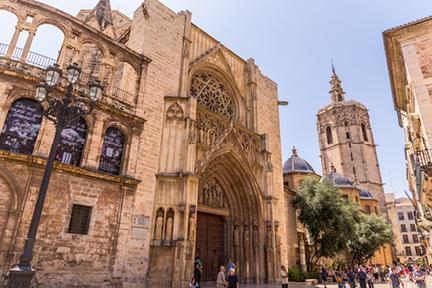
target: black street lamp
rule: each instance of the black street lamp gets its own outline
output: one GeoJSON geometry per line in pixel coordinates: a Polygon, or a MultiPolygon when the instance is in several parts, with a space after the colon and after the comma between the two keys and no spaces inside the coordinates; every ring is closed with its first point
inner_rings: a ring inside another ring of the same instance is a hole
{"type": "Polygon", "coordinates": [[[66,93],[62,98],[51,95],[51,94],[62,79],[62,71],[58,65],[56,64],[47,68],[44,82],[37,85],[35,98],[45,107],[43,114],[48,119],[53,121],[56,129],[54,139],[52,144],[42,180],[38,196],[25,243],[23,252],[17,265],[9,271],[9,275],[8,288],[27,288],[31,287],[31,281],[36,271],[32,268],[31,263],[33,256],[33,249],[48,187],[58,146],[61,140],[61,133],[64,128],[78,120],[81,116],[89,114],[93,111],[95,104],[102,98],[103,92],[103,88],[99,81],[95,81],[90,84],[86,92],[78,91],[74,89],[80,77],[81,71],[77,64],[68,65],[66,78],[68,83],[66,93]]]}

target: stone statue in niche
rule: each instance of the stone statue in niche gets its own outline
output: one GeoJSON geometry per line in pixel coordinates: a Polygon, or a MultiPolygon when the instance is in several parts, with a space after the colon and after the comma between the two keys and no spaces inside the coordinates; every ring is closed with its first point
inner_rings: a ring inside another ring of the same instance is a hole
{"type": "Polygon", "coordinates": [[[165,240],[172,240],[173,232],[174,216],[174,212],[171,208],[167,213],[166,228],[165,236],[165,240]]]}
{"type": "Polygon", "coordinates": [[[243,238],[245,249],[248,250],[250,246],[250,235],[249,226],[247,225],[245,225],[244,230],[244,236],[243,238]]]}
{"type": "Polygon", "coordinates": [[[254,238],[254,242],[256,249],[257,250],[258,250],[260,245],[260,241],[259,228],[257,224],[254,224],[254,228],[253,226],[254,232],[253,230],[254,238]]]}
{"type": "Polygon", "coordinates": [[[271,224],[268,224],[267,230],[266,241],[266,243],[265,241],[267,251],[272,251],[273,249],[273,233],[271,224]]]}
{"type": "Polygon", "coordinates": [[[240,235],[239,226],[235,224],[234,227],[234,231],[233,235],[234,239],[234,246],[236,247],[240,246],[240,235]]]}
{"type": "Polygon", "coordinates": [[[189,221],[189,225],[188,223],[189,228],[188,235],[188,239],[189,241],[193,241],[195,239],[196,229],[196,224],[195,209],[192,209],[194,210],[190,212],[189,221]]]}
{"type": "Polygon", "coordinates": [[[154,239],[157,240],[161,240],[162,238],[163,227],[164,217],[164,212],[163,208],[159,208],[156,215],[155,230],[154,239]]]}

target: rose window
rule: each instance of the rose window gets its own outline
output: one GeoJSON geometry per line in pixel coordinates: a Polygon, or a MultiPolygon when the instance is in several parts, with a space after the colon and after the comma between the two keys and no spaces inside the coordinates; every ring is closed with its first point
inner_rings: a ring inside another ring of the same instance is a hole
{"type": "Polygon", "coordinates": [[[197,72],[193,77],[191,83],[191,87],[190,91],[192,96],[196,97],[198,104],[213,112],[220,114],[222,116],[231,120],[234,118],[234,112],[232,96],[231,92],[227,86],[218,79],[213,73],[209,72],[197,72]]]}

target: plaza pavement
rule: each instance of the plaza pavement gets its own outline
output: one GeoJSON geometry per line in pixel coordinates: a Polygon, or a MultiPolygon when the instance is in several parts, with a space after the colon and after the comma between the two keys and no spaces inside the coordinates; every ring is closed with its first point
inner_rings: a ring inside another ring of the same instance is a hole
{"type": "MultiPolygon", "coordinates": [[[[258,284],[252,285],[246,284],[242,284],[238,287],[243,288],[279,288],[282,286],[278,284],[258,284]]],[[[308,286],[304,283],[300,283],[290,282],[288,286],[290,288],[308,288],[308,286]]],[[[404,281],[405,288],[418,288],[415,284],[408,281],[404,281]]],[[[378,283],[380,284],[375,284],[375,288],[390,288],[389,284],[387,283],[378,283]]],[[[213,288],[217,287],[215,283],[207,283],[202,285],[203,288],[213,288]]],[[[432,277],[428,277],[426,287],[428,288],[432,288],[432,277]]],[[[337,288],[337,284],[330,284],[326,286],[329,288],[337,288]]],[[[324,286],[320,284],[315,287],[321,288],[325,287],[324,286]]],[[[357,282],[356,288],[360,287],[357,282]]]]}

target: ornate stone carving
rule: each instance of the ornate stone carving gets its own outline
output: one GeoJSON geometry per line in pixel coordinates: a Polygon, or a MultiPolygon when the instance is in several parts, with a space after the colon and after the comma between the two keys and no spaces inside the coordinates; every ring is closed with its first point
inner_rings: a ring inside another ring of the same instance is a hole
{"type": "Polygon", "coordinates": [[[224,192],[222,188],[219,183],[215,180],[211,181],[205,185],[203,187],[200,194],[199,193],[198,203],[205,206],[214,208],[223,209],[227,209],[228,207],[224,192]]]}
{"type": "Polygon", "coordinates": [[[234,224],[233,241],[235,247],[239,247],[240,245],[240,235],[239,226],[238,224],[234,224]]]}
{"type": "Polygon", "coordinates": [[[210,157],[213,152],[223,144],[230,147],[238,147],[240,151],[239,152],[245,155],[250,163],[262,166],[268,162],[266,158],[265,151],[261,151],[263,146],[264,137],[228,120],[218,116],[203,109],[198,109],[196,124],[197,130],[196,137],[197,143],[205,152],[203,157],[197,161],[197,171],[207,158],[210,157]],[[233,130],[237,140],[231,141],[231,143],[225,143],[224,140],[233,130]],[[240,146],[233,142],[239,142],[240,146]]]}
{"type": "Polygon", "coordinates": [[[101,0],[99,2],[95,8],[95,15],[98,22],[100,26],[100,29],[103,31],[107,26],[112,24],[111,8],[110,1],[108,0],[101,0]]]}
{"type": "Polygon", "coordinates": [[[167,120],[178,121],[180,121],[184,119],[184,112],[182,108],[178,103],[174,103],[167,109],[166,116],[167,120]]]}
{"type": "Polygon", "coordinates": [[[154,239],[157,240],[161,240],[162,238],[163,229],[164,223],[164,210],[163,208],[159,208],[156,214],[155,228],[154,239]]]}
{"type": "Polygon", "coordinates": [[[189,221],[188,225],[189,227],[188,236],[188,240],[190,241],[194,241],[196,232],[196,224],[195,207],[192,212],[192,207],[191,210],[189,217],[189,221]]]}
{"type": "Polygon", "coordinates": [[[233,97],[232,93],[229,89],[226,84],[221,81],[214,73],[206,71],[202,71],[195,74],[192,79],[191,84],[190,92],[192,96],[196,97],[198,104],[202,106],[211,111],[231,120],[234,118],[234,112],[233,97]]]}

